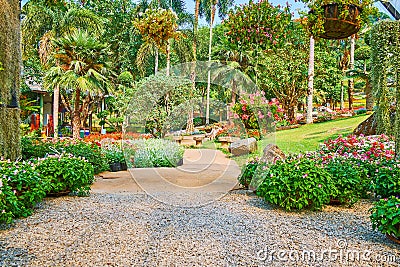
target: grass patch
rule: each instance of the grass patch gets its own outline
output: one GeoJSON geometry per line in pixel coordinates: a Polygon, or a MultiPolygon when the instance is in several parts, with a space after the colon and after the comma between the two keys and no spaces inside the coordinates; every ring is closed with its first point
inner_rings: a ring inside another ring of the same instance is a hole
{"type": "MultiPolygon", "coordinates": [[[[326,140],[336,138],[340,135],[345,136],[351,134],[356,127],[368,117],[368,115],[361,115],[345,119],[325,122],[316,124],[304,125],[299,128],[277,132],[275,135],[275,143],[286,153],[298,153],[317,150],[320,144],[326,140]]],[[[263,140],[258,144],[262,147],[265,147],[269,140],[263,140]]]]}
{"type": "MultiPolygon", "coordinates": [[[[293,153],[300,153],[310,151],[314,151],[318,149],[320,144],[329,139],[336,138],[340,135],[345,136],[351,134],[355,128],[362,122],[370,116],[363,114],[364,115],[355,116],[350,118],[319,123],[306,125],[294,129],[279,131],[258,142],[258,150],[256,154],[240,156],[238,157],[232,157],[240,167],[250,158],[262,156],[263,150],[268,143],[276,143],[286,154],[293,153]]],[[[214,144],[211,140],[203,143],[203,147],[212,149],[219,148],[219,143],[214,144]]],[[[225,153],[229,154],[226,150],[225,153]]]]}

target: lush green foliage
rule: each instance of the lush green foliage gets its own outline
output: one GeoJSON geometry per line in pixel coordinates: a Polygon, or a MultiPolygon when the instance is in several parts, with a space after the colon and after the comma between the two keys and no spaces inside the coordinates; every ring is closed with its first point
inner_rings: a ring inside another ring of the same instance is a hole
{"type": "Polygon", "coordinates": [[[288,210],[310,208],[316,210],[321,209],[323,205],[328,204],[333,196],[337,195],[337,190],[335,187],[330,174],[325,170],[321,166],[316,160],[305,156],[300,156],[296,157],[290,157],[285,160],[280,160],[273,164],[261,166],[262,171],[257,171],[255,179],[262,182],[257,189],[256,193],[268,202],[279,206],[288,210]]]}
{"type": "MultiPolygon", "coordinates": [[[[397,21],[392,21],[386,20],[376,24],[373,28],[371,34],[371,45],[372,51],[371,55],[372,63],[372,67],[371,71],[373,88],[376,93],[378,110],[377,111],[377,133],[393,134],[396,140],[400,140],[400,110],[400,84],[398,80],[400,65],[400,61],[399,57],[394,57],[391,55],[398,53],[399,45],[397,41],[395,42],[392,40],[396,39],[400,30],[400,23],[397,21]],[[394,107],[391,107],[392,103],[396,103],[396,111],[395,119],[393,120],[392,115],[394,107]],[[390,80],[394,81],[389,83],[390,80]]],[[[395,150],[397,157],[400,153],[400,142],[397,141],[395,150]]]]}
{"type": "Polygon", "coordinates": [[[128,164],[138,168],[155,167],[176,167],[177,165],[183,158],[184,149],[175,142],[170,141],[162,139],[149,139],[145,140],[133,140],[124,142],[123,147],[125,158],[129,160],[128,164]]]}
{"type": "Polygon", "coordinates": [[[260,82],[259,86],[265,90],[272,92],[282,105],[285,112],[289,120],[295,120],[295,108],[299,100],[306,95],[307,89],[307,77],[309,50],[309,44],[307,36],[305,32],[299,23],[292,22],[289,26],[290,30],[286,35],[285,40],[285,46],[276,50],[272,53],[262,53],[257,59],[257,66],[258,64],[260,82]]]}
{"type": "Polygon", "coordinates": [[[41,201],[46,195],[45,189],[47,185],[45,180],[41,179],[40,173],[36,169],[36,163],[32,161],[22,162],[0,162],[0,200],[1,198],[0,207],[1,212],[0,221],[8,223],[11,222],[11,218],[24,217],[31,215],[35,204],[41,201]]]}
{"type": "Polygon", "coordinates": [[[375,172],[372,179],[373,184],[372,189],[374,190],[375,194],[381,197],[388,197],[396,195],[400,195],[400,161],[390,160],[381,160],[376,166],[375,172]]]}
{"type": "Polygon", "coordinates": [[[368,184],[369,179],[364,179],[363,170],[359,169],[352,161],[348,161],[344,158],[337,157],[326,162],[323,167],[327,172],[331,174],[332,181],[337,190],[336,194],[331,196],[334,200],[338,200],[340,203],[346,203],[351,205],[357,202],[362,196],[366,195],[365,191],[366,187],[365,183],[368,184]]]}
{"type": "Polygon", "coordinates": [[[22,151],[23,159],[27,160],[31,158],[42,158],[49,154],[56,154],[64,152],[74,155],[76,157],[81,157],[86,159],[93,167],[95,174],[99,173],[103,171],[108,170],[108,165],[106,160],[99,146],[93,143],[88,143],[81,141],[75,141],[68,139],[64,139],[56,141],[37,140],[33,138],[23,137],[21,140],[22,147],[22,151]]]}
{"type": "Polygon", "coordinates": [[[51,156],[41,159],[34,159],[27,161],[19,161],[15,162],[7,161],[0,161],[0,223],[11,223],[14,218],[25,217],[31,215],[36,204],[40,202],[47,195],[56,195],[60,193],[74,193],[80,196],[87,195],[94,180],[93,167],[85,160],[80,158],[76,158],[69,154],[63,154],[61,155],[51,156]]]}
{"type": "Polygon", "coordinates": [[[372,224],[373,230],[377,229],[381,232],[385,234],[392,235],[400,239],[400,198],[393,196],[387,199],[381,199],[374,204],[373,208],[370,210],[372,213],[370,217],[372,224]]]}
{"type": "Polygon", "coordinates": [[[44,80],[44,86],[48,89],[59,88],[62,95],[65,108],[70,114],[72,119],[73,137],[79,139],[79,131],[88,116],[90,103],[93,96],[103,94],[110,89],[110,84],[111,74],[109,70],[110,63],[107,58],[110,54],[108,44],[100,42],[96,38],[85,31],[78,30],[64,37],[53,40],[53,45],[56,51],[52,54],[51,67],[46,73],[44,80]],[[81,97],[83,98],[81,105],[81,97]]]}
{"type": "Polygon", "coordinates": [[[181,128],[186,121],[178,121],[183,116],[173,116],[174,112],[186,112],[190,107],[190,102],[189,100],[195,96],[191,91],[191,81],[177,76],[169,76],[159,73],[156,75],[152,75],[139,81],[135,85],[135,102],[130,105],[128,111],[131,122],[141,124],[146,120],[146,130],[155,137],[163,137],[167,131],[174,127],[181,128]]]}
{"type": "Polygon", "coordinates": [[[44,180],[47,185],[45,189],[47,194],[56,194],[62,192],[70,192],[82,196],[88,195],[90,190],[90,186],[94,181],[94,173],[93,168],[87,160],[80,158],[76,158],[70,154],[63,154],[59,155],[51,156],[40,160],[37,169],[40,174],[41,179],[44,180]]]}
{"type": "Polygon", "coordinates": [[[118,145],[109,145],[102,148],[102,150],[109,165],[115,163],[125,163],[124,153],[123,152],[118,145]]]}
{"type": "Polygon", "coordinates": [[[259,165],[258,161],[256,160],[251,160],[251,161],[246,163],[242,168],[242,170],[240,175],[238,178],[239,183],[242,185],[246,188],[248,188],[254,176],[259,165]]]}

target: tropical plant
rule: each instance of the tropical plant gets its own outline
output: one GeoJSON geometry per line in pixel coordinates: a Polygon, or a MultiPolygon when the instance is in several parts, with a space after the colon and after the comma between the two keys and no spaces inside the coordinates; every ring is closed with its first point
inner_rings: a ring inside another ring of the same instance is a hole
{"type": "Polygon", "coordinates": [[[306,95],[307,91],[307,66],[309,55],[308,51],[309,47],[307,36],[299,23],[294,22],[290,24],[290,30],[286,35],[284,48],[276,48],[273,52],[259,54],[257,66],[259,73],[258,77],[263,89],[272,92],[282,105],[288,119],[292,121],[295,119],[295,110],[300,99],[306,95]]]}
{"type": "Polygon", "coordinates": [[[53,88],[57,87],[62,90],[62,94],[61,98],[65,107],[70,114],[72,119],[73,138],[79,139],[79,131],[87,117],[93,94],[100,94],[107,91],[110,87],[110,73],[108,69],[109,63],[107,58],[110,54],[107,44],[102,43],[85,31],[78,30],[72,34],[62,38],[54,40],[53,44],[56,49],[52,56],[53,60],[53,66],[46,73],[44,80],[44,84],[46,88],[53,88]],[[81,96],[84,98],[81,104],[81,96]]]}
{"type": "Polygon", "coordinates": [[[324,169],[331,174],[332,178],[332,182],[337,189],[337,194],[333,195],[331,199],[339,201],[339,203],[346,203],[351,206],[358,201],[361,197],[366,195],[365,191],[366,187],[364,184],[363,170],[357,167],[351,160],[347,160],[339,157],[337,157],[330,160],[323,165],[324,169]]]}
{"type": "Polygon", "coordinates": [[[377,167],[373,175],[372,180],[373,184],[372,187],[376,195],[383,197],[389,197],[395,195],[400,196],[400,162],[393,160],[386,160],[382,159],[376,166],[377,167]]]}
{"type": "Polygon", "coordinates": [[[40,202],[46,195],[45,191],[47,186],[46,182],[41,178],[40,174],[36,168],[36,164],[35,161],[14,162],[8,161],[0,161],[0,206],[2,214],[0,214],[0,221],[10,222],[11,216],[14,218],[30,216],[33,211],[35,204],[40,202]]]}
{"type": "Polygon", "coordinates": [[[97,174],[108,169],[108,165],[100,148],[97,144],[93,143],[88,143],[81,141],[76,141],[67,139],[59,140],[44,140],[26,137],[22,137],[21,140],[22,152],[22,156],[24,160],[28,160],[32,158],[43,158],[47,155],[54,154],[60,154],[64,152],[74,155],[74,157],[78,157],[85,158],[93,166],[95,174],[97,174]]]}
{"type": "Polygon", "coordinates": [[[370,217],[372,223],[372,227],[374,230],[377,229],[384,234],[391,236],[397,239],[400,239],[400,198],[395,196],[391,196],[390,198],[381,199],[373,204],[375,205],[370,209],[371,214],[370,217]]]}
{"type": "Polygon", "coordinates": [[[45,181],[47,185],[46,192],[48,194],[56,194],[64,192],[69,193],[74,193],[80,196],[85,196],[89,194],[90,190],[90,186],[94,181],[94,173],[92,165],[86,160],[82,158],[76,158],[70,154],[62,154],[47,157],[39,160],[37,170],[39,171],[41,179],[45,181]]]}
{"type": "Polygon", "coordinates": [[[143,68],[145,54],[150,50],[154,50],[156,55],[155,72],[156,74],[158,70],[158,49],[165,52],[167,56],[167,75],[169,75],[170,57],[170,45],[169,40],[179,38],[180,34],[177,32],[178,26],[177,22],[178,18],[176,14],[171,10],[159,9],[147,9],[139,19],[134,19],[133,24],[135,28],[139,31],[142,36],[144,42],[139,50],[136,62],[138,66],[143,68]]]}
{"type": "MultiPolygon", "coordinates": [[[[27,67],[28,75],[24,75],[29,79],[36,78],[37,82],[41,82],[41,74],[51,66],[49,61],[53,52],[54,48],[52,43],[54,39],[59,38],[67,34],[72,34],[76,29],[87,30],[94,35],[100,35],[103,30],[103,19],[87,9],[83,8],[73,1],[62,0],[58,1],[34,0],[25,4],[22,10],[23,15],[22,26],[23,58],[24,67],[27,67]],[[41,64],[37,64],[38,60],[41,64]],[[36,76],[40,76],[39,80],[36,76]]],[[[53,111],[55,138],[58,138],[58,111],[60,90],[58,86],[51,88],[46,88],[50,91],[53,91],[54,98],[53,111]]]]}
{"type": "Polygon", "coordinates": [[[321,209],[323,205],[328,204],[332,196],[337,195],[337,190],[333,183],[331,175],[321,167],[320,163],[313,158],[306,155],[300,155],[296,157],[289,157],[284,160],[279,160],[272,164],[260,166],[253,180],[257,183],[262,183],[257,188],[256,193],[268,202],[279,206],[287,210],[298,209],[305,209],[310,208],[316,210],[321,209]]]}
{"type": "Polygon", "coordinates": [[[155,137],[162,137],[174,126],[178,127],[183,125],[185,123],[176,119],[183,116],[174,117],[174,112],[184,112],[191,108],[189,101],[193,96],[189,87],[191,83],[190,80],[175,76],[169,76],[159,73],[156,75],[152,75],[139,81],[135,85],[135,102],[131,104],[127,115],[130,116],[131,120],[140,123],[146,122],[146,130],[155,137]]]}
{"type": "Polygon", "coordinates": [[[241,173],[238,178],[239,183],[245,187],[245,188],[249,188],[249,187],[254,176],[256,172],[259,165],[258,161],[257,159],[253,159],[245,164],[242,168],[241,173]]]}

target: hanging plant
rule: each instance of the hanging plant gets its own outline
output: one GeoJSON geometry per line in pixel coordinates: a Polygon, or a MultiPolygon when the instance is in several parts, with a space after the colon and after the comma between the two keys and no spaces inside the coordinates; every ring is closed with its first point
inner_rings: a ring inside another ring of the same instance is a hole
{"type": "Polygon", "coordinates": [[[313,36],[320,37],[326,39],[341,39],[346,38],[358,32],[365,20],[366,22],[369,15],[377,13],[377,9],[372,6],[373,0],[300,0],[303,2],[310,8],[310,12],[302,14],[307,18],[307,28],[313,36]]]}

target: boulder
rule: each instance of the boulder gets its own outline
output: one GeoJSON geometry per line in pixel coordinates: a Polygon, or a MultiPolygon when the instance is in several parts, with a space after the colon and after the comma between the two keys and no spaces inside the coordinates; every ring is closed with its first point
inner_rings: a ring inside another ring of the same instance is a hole
{"type": "Polygon", "coordinates": [[[284,153],[277,145],[273,144],[269,144],[264,148],[263,153],[263,155],[260,160],[260,162],[271,163],[275,162],[277,160],[285,159],[286,157],[286,155],[284,153]]]}
{"type": "Polygon", "coordinates": [[[244,139],[237,141],[233,142],[230,144],[228,149],[230,153],[231,153],[235,156],[243,155],[255,152],[257,151],[257,142],[255,138],[246,138],[248,139],[244,139]]]}
{"type": "Polygon", "coordinates": [[[377,126],[377,118],[376,113],[374,113],[368,118],[360,124],[354,129],[353,134],[358,135],[359,135],[363,134],[364,136],[375,135],[378,133],[376,132],[377,126]]]}

